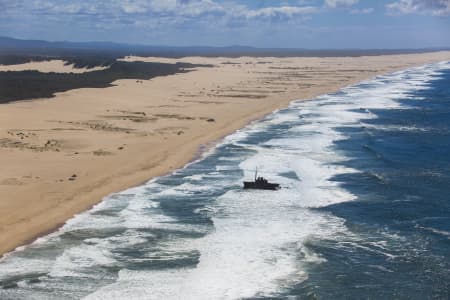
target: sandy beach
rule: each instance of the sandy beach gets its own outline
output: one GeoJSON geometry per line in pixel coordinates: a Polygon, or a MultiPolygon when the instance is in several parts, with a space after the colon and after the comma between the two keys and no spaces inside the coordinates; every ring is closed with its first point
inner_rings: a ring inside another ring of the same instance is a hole
{"type": "MultiPolygon", "coordinates": [[[[0,255],[32,241],[37,237],[56,229],[75,214],[90,208],[108,194],[128,188],[181,167],[194,158],[202,148],[213,145],[215,141],[257,119],[298,99],[310,99],[321,94],[333,92],[342,87],[385,73],[434,62],[450,60],[450,52],[359,57],[307,58],[278,58],[264,57],[218,58],[188,57],[179,59],[126,57],[126,61],[209,64],[213,67],[198,67],[189,72],[146,80],[117,80],[114,87],[77,89],[58,94],[55,98],[0,104],[0,218],[0,255]]],[[[11,66],[0,66],[0,71],[35,69],[45,72],[85,72],[59,62],[51,61],[11,66]]]]}

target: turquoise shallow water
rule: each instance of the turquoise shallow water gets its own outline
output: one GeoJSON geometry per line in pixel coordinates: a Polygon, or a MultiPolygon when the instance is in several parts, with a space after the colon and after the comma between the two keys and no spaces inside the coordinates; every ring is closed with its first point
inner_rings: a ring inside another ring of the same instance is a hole
{"type": "Polygon", "coordinates": [[[0,299],[287,299],[387,299],[448,299],[450,277],[450,138],[450,63],[439,63],[382,76],[306,102],[293,102],[289,108],[279,111],[231,135],[201,159],[170,175],[155,179],[141,186],[112,195],[91,210],[75,217],[57,232],[9,255],[0,261],[0,299]],[[256,165],[264,176],[283,185],[280,191],[245,191],[241,188],[243,179],[251,179],[256,165]]]}

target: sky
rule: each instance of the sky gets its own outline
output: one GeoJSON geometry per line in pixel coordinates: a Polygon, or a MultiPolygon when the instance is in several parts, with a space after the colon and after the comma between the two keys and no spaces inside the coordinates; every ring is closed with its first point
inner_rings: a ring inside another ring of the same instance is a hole
{"type": "Polygon", "coordinates": [[[220,46],[241,45],[270,48],[345,49],[393,49],[443,47],[450,47],[450,0],[266,0],[84,0],[0,0],[0,35],[24,39],[36,39],[54,41],[107,41],[136,44],[178,46],[220,46]]]}

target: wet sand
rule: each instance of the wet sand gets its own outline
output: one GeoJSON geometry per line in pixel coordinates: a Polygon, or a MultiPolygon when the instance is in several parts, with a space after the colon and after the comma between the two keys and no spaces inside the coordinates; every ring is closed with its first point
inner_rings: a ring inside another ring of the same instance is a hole
{"type": "Polygon", "coordinates": [[[153,177],[165,174],[184,165],[195,157],[202,146],[212,145],[215,141],[278,108],[286,107],[291,100],[312,98],[318,95],[336,91],[340,88],[380,74],[438,61],[450,60],[450,51],[420,54],[396,55],[361,57],[309,58],[213,58],[191,57],[176,59],[127,57],[128,62],[135,60],[174,63],[179,61],[197,64],[214,64],[212,68],[198,67],[192,72],[154,78],[150,80],[117,80],[114,87],[77,89],[58,94],[55,98],[18,102],[0,105],[0,218],[0,255],[55,229],[75,214],[88,209],[107,195],[141,183],[153,177]]]}

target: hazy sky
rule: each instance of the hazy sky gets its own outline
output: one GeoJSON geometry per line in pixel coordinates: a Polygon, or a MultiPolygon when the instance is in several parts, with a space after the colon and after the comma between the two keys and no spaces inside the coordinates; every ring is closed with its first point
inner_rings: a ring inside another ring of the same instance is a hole
{"type": "Polygon", "coordinates": [[[244,45],[263,47],[339,48],[408,48],[445,46],[450,48],[450,0],[291,0],[281,1],[271,0],[118,0],[0,0],[0,35],[28,39],[83,41],[108,41],[160,45],[207,45],[211,46],[244,45]]]}

